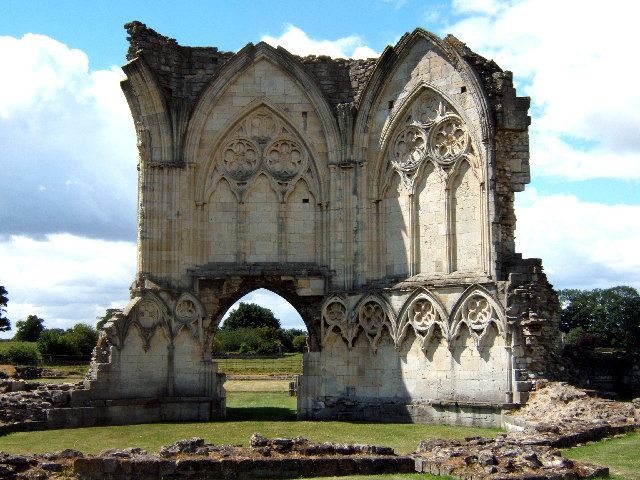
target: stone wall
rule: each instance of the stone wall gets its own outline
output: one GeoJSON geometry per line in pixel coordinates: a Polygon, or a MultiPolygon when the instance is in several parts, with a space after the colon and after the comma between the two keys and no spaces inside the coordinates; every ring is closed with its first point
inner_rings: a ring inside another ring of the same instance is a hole
{"type": "Polygon", "coordinates": [[[283,297],[302,314],[311,343],[300,382],[299,415],[303,418],[379,418],[498,425],[500,410],[523,402],[536,381],[557,366],[557,302],[537,260],[523,260],[515,250],[514,194],[529,181],[528,98],[517,97],[510,75],[451,36],[443,40],[421,29],[408,33],[378,59],[352,60],[296,56],[263,43],[249,44],[237,53],[182,46],[137,22],[126,25],[131,45],[122,85],[136,125],[139,153],[138,264],[130,305],[107,326],[88,384],[94,398],[111,401],[151,398],[172,403],[175,398],[211,399],[211,418],[224,416],[224,380],[211,360],[211,343],[223,315],[233,303],[256,288],[267,288],[283,297]]]}

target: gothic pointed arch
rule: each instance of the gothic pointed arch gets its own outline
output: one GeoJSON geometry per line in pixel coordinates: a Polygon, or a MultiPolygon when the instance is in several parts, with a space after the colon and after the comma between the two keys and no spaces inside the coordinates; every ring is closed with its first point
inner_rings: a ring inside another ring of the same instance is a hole
{"type": "Polygon", "coordinates": [[[431,340],[439,329],[442,335],[445,339],[449,337],[448,315],[440,300],[436,295],[425,288],[420,288],[415,291],[405,302],[400,311],[398,318],[399,320],[395,339],[397,348],[400,348],[409,330],[413,329],[415,334],[419,341],[422,352],[426,351],[431,340]]]}
{"type": "MultiPolygon", "coordinates": [[[[216,77],[212,79],[199,96],[191,118],[185,143],[184,155],[187,162],[197,163],[202,133],[213,109],[217,106],[221,98],[232,84],[235,78],[264,59],[275,66],[277,70],[292,80],[306,95],[318,116],[322,131],[327,143],[327,152],[329,163],[336,163],[339,150],[339,134],[336,120],[328,101],[315,80],[299,61],[292,55],[282,48],[277,49],[261,41],[256,45],[249,43],[227,62],[216,77]]],[[[279,95],[285,95],[283,90],[279,95]]]]}
{"type": "Polygon", "coordinates": [[[360,100],[358,114],[354,128],[356,143],[355,148],[368,148],[370,135],[378,135],[377,129],[370,129],[372,119],[376,115],[384,119],[385,126],[389,123],[391,114],[407,105],[405,100],[418,85],[425,82],[418,68],[411,73],[405,87],[392,98],[382,98],[385,87],[399,68],[407,68],[407,58],[422,40],[428,43],[428,50],[436,53],[424,52],[429,60],[438,55],[438,69],[443,65],[456,71],[466,91],[457,94],[451,93],[451,98],[467,94],[471,99],[478,112],[477,137],[482,143],[490,139],[495,127],[484,88],[476,72],[450,43],[421,28],[418,28],[411,33],[405,34],[394,47],[387,47],[379,59],[366,85],[360,100]],[[375,109],[378,103],[379,109],[375,109]]]}
{"type": "Polygon", "coordinates": [[[266,98],[259,98],[252,102],[224,125],[209,153],[203,156],[201,167],[202,171],[196,189],[196,198],[202,198],[205,202],[213,185],[219,177],[224,177],[233,186],[241,201],[243,194],[250,186],[252,178],[257,177],[261,171],[274,181],[274,188],[280,192],[283,199],[297,180],[303,177],[317,198],[326,198],[326,186],[321,181],[323,168],[322,163],[314,152],[314,148],[307,136],[287,119],[286,114],[266,98]]]}
{"type": "Polygon", "coordinates": [[[143,350],[148,351],[152,339],[159,329],[163,331],[165,336],[169,339],[172,339],[170,323],[171,319],[171,314],[170,310],[164,301],[157,295],[151,291],[146,290],[138,297],[134,297],[124,311],[128,327],[126,334],[121,339],[121,345],[124,345],[126,336],[132,334],[131,327],[135,327],[135,329],[142,340],[143,350]]]}
{"type": "Polygon", "coordinates": [[[321,344],[325,345],[331,334],[338,334],[349,348],[352,343],[352,334],[353,326],[350,321],[349,308],[344,298],[338,295],[332,295],[327,298],[323,304],[321,316],[322,321],[321,328],[321,344]]]}
{"type": "Polygon", "coordinates": [[[479,285],[473,285],[466,289],[466,290],[456,303],[452,311],[449,322],[449,329],[450,333],[449,340],[450,344],[461,332],[461,328],[468,328],[470,334],[475,341],[477,347],[481,348],[485,338],[490,331],[490,326],[493,325],[497,328],[499,335],[506,340],[507,336],[507,330],[506,315],[504,309],[491,293],[479,285]]]}
{"type": "Polygon", "coordinates": [[[365,335],[371,346],[372,352],[376,352],[385,328],[392,339],[396,338],[397,326],[396,315],[391,306],[384,297],[376,293],[371,293],[364,296],[357,302],[352,311],[351,322],[353,326],[351,344],[361,333],[365,335]]]}

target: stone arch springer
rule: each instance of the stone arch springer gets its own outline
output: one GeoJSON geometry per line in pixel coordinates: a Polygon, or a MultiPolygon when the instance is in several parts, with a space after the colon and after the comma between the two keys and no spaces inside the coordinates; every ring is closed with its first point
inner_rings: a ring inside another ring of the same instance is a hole
{"type": "Polygon", "coordinates": [[[170,162],[174,156],[172,140],[172,124],[167,113],[169,111],[167,101],[163,95],[161,86],[155,74],[144,57],[139,56],[122,67],[128,79],[121,81],[121,86],[134,117],[139,154],[141,162],[164,163],[170,162]],[[151,117],[147,112],[154,112],[162,118],[151,117]]]}

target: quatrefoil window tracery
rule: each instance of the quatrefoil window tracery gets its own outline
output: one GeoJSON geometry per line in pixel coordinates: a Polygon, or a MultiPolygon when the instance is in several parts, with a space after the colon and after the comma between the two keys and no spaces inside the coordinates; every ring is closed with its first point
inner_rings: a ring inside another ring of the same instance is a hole
{"type": "Polygon", "coordinates": [[[427,300],[418,300],[412,307],[412,317],[413,323],[416,329],[421,332],[425,332],[438,318],[438,314],[431,302],[427,300]]]}
{"type": "Polygon", "coordinates": [[[369,302],[363,306],[360,312],[360,322],[363,328],[368,335],[373,336],[377,335],[385,320],[386,314],[380,304],[376,302],[369,302]]]}

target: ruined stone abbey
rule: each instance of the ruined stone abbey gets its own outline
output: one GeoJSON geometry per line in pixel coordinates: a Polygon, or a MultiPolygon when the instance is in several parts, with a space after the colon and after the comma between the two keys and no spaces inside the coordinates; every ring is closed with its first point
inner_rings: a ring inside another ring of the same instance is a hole
{"type": "Polygon", "coordinates": [[[211,359],[211,343],[223,315],[241,296],[263,287],[287,299],[304,319],[310,338],[298,391],[299,419],[354,419],[499,425],[501,412],[525,401],[535,379],[548,373],[557,345],[557,299],[537,259],[524,260],[515,250],[514,195],[529,182],[528,98],[517,97],[510,75],[451,36],[441,39],[419,28],[375,59],[355,60],[296,56],[263,43],[249,44],[237,53],[182,46],[135,21],[127,25],[130,47],[122,85],[136,125],[139,153],[138,259],[131,301],[122,314],[109,324],[94,357],[89,385],[92,399],[103,399],[110,422],[224,418],[225,412],[224,377],[211,359]]]}

